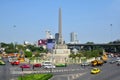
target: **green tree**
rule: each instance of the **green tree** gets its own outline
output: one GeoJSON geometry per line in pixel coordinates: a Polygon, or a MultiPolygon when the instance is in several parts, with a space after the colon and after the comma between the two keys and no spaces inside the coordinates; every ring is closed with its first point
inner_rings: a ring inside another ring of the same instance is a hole
{"type": "MultiPolygon", "coordinates": [[[[6,44],[5,52],[8,53],[15,53],[19,51],[16,49],[16,45],[15,45],[12,43],[8,44],[6,44]]],[[[5,47],[5,44],[4,45],[5,47]]]]}
{"type": "Polygon", "coordinates": [[[28,51],[24,51],[25,57],[32,57],[32,52],[28,51]]]}
{"type": "Polygon", "coordinates": [[[77,56],[73,53],[69,55],[69,58],[75,59],[76,57],[77,56]]]}

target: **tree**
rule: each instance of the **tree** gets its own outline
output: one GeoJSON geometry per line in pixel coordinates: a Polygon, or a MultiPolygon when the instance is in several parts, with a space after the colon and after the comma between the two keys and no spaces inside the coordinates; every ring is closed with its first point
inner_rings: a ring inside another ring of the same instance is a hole
{"type": "Polygon", "coordinates": [[[73,53],[69,55],[69,58],[75,59],[76,57],[77,56],[73,53]]]}
{"type": "MultiPolygon", "coordinates": [[[[16,45],[15,45],[12,43],[8,44],[6,44],[5,52],[8,53],[17,53],[19,51],[16,49],[16,45]]],[[[4,45],[5,47],[5,44],[4,45]]]]}
{"type": "Polygon", "coordinates": [[[94,44],[94,42],[88,42],[85,44],[94,44]]]}
{"type": "Polygon", "coordinates": [[[32,57],[32,52],[28,51],[24,51],[25,55],[25,57],[32,57]]]}
{"type": "Polygon", "coordinates": [[[83,54],[81,53],[77,53],[76,56],[77,57],[80,59],[82,56],[83,58],[83,54]]]}

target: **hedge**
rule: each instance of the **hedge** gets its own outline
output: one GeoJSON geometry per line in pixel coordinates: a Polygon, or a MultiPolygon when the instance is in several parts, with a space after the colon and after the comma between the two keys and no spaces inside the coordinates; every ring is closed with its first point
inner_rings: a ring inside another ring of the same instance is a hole
{"type": "Polygon", "coordinates": [[[50,74],[30,74],[28,75],[20,76],[19,75],[18,80],[48,80],[49,79],[54,75],[50,74]]]}

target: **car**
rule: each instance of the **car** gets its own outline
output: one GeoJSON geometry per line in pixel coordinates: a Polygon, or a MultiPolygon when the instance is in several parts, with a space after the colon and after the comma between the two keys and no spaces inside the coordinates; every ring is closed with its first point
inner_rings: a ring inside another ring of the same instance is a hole
{"type": "Polygon", "coordinates": [[[10,57],[8,57],[8,62],[12,62],[12,58],[10,57]]]}
{"type": "Polygon", "coordinates": [[[0,60],[2,60],[2,57],[0,55],[0,60]]]}
{"type": "Polygon", "coordinates": [[[14,61],[10,63],[12,64],[10,65],[19,65],[21,63],[18,61],[14,61]]]}
{"type": "Polygon", "coordinates": [[[53,68],[53,69],[57,67],[53,65],[47,65],[43,67],[46,69],[48,69],[53,68]]]}
{"type": "Polygon", "coordinates": [[[42,66],[52,65],[52,62],[50,61],[44,61],[43,63],[42,61],[42,66]]]}
{"type": "Polygon", "coordinates": [[[66,64],[62,63],[64,64],[60,63],[62,64],[58,63],[60,64],[55,64],[56,67],[66,67],[68,65],[65,63],[66,64]]]}
{"type": "Polygon", "coordinates": [[[0,60],[0,65],[5,65],[5,62],[2,60],[0,60]]]}
{"type": "Polygon", "coordinates": [[[21,68],[30,68],[30,65],[28,64],[24,64],[19,67],[21,68]]]}
{"type": "Polygon", "coordinates": [[[43,65],[39,64],[35,64],[32,66],[37,67],[41,67],[43,65]]]}
{"type": "Polygon", "coordinates": [[[120,62],[120,59],[118,58],[117,57],[116,62],[120,62]]]}
{"type": "Polygon", "coordinates": [[[81,62],[81,66],[89,66],[91,64],[87,62],[83,62],[82,64],[81,62]]]}
{"type": "Polygon", "coordinates": [[[117,66],[120,66],[120,62],[117,62],[117,66]]]}
{"type": "Polygon", "coordinates": [[[91,74],[96,74],[102,71],[98,68],[94,68],[91,70],[91,74]]]}
{"type": "Polygon", "coordinates": [[[109,63],[112,64],[117,62],[115,60],[111,60],[109,63]]]}

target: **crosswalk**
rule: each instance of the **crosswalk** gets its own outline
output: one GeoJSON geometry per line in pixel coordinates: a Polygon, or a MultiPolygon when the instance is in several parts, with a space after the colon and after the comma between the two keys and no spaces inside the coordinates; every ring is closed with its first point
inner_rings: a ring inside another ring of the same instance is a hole
{"type": "Polygon", "coordinates": [[[76,69],[54,69],[52,70],[48,69],[50,70],[45,70],[33,71],[34,70],[28,71],[16,71],[11,69],[10,72],[11,70],[11,74],[27,74],[40,73],[48,73],[53,72],[53,73],[57,72],[61,72],[74,71],[85,70],[83,68],[80,68],[76,69]]]}
{"type": "Polygon", "coordinates": [[[50,79],[48,80],[54,80],[59,79],[57,80],[62,80],[62,77],[66,78],[66,80],[72,80],[76,79],[85,74],[87,73],[84,72],[82,73],[78,73],[72,74],[60,75],[56,75],[54,76],[50,79]]]}

